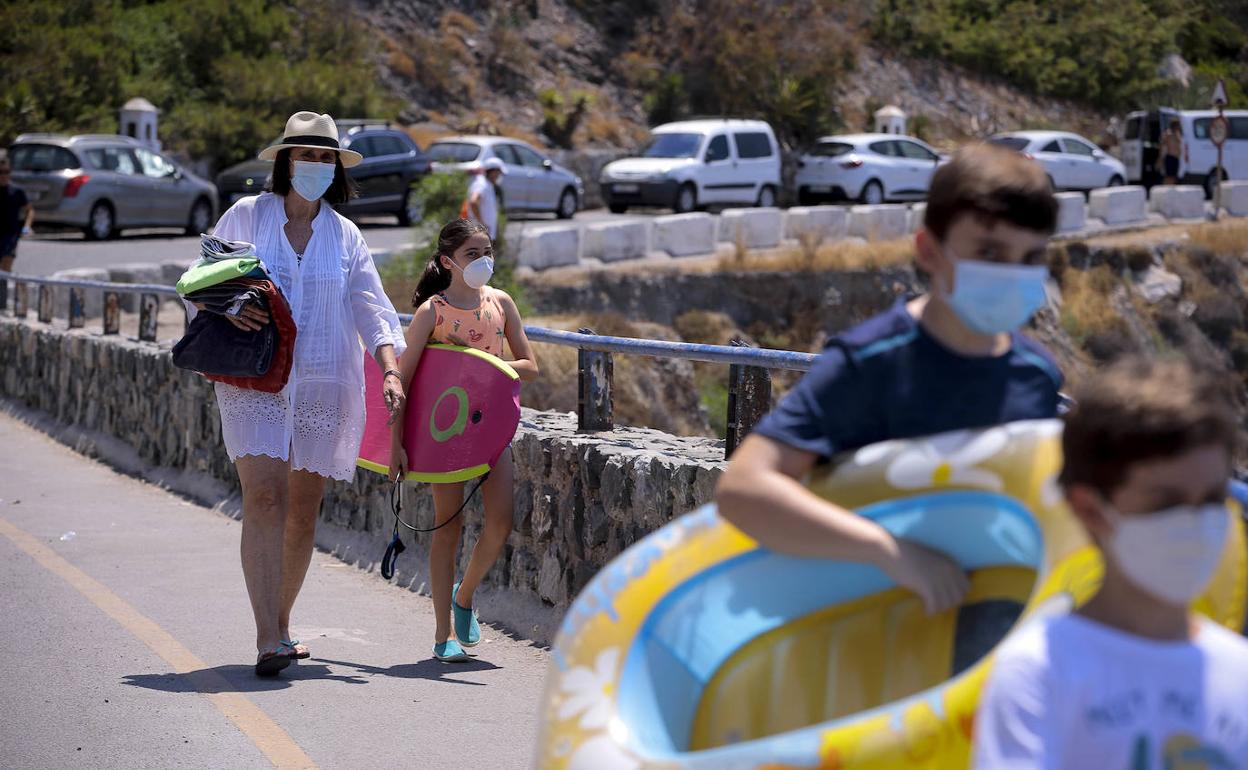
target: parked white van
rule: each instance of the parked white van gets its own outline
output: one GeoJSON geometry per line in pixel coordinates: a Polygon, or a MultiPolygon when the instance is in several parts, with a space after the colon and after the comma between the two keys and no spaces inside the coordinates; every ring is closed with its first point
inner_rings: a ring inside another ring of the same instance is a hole
{"type": "Polygon", "coordinates": [[[704,206],[740,204],[770,207],[776,204],[781,178],[780,149],[772,128],[763,121],[728,119],[702,119],[665,124],[652,129],[652,135],[637,156],[617,160],[605,166],[599,179],[605,203],[613,213],[622,213],[632,206],[659,206],[685,212],[704,206]]]}
{"type": "MultiPolygon", "coordinates": [[[[1129,182],[1150,186],[1162,180],[1156,168],[1160,138],[1172,119],[1179,119],[1183,136],[1183,152],[1180,162],[1180,179],[1185,184],[1203,185],[1211,198],[1217,181],[1216,167],[1217,149],[1209,137],[1209,128],[1217,112],[1212,110],[1176,110],[1169,107],[1129,113],[1124,124],[1121,151],[1129,182]]],[[[1229,124],[1229,137],[1223,148],[1223,179],[1248,179],[1248,110],[1225,110],[1224,114],[1229,124]]]]}

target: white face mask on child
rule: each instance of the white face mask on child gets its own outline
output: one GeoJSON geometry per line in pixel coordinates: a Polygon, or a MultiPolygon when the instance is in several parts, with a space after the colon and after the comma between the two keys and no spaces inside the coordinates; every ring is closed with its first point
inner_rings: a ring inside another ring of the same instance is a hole
{"type": "Polygon", "coordinates": [[[1105,513],[1115,528],[1105,545],[1121,572],[1139,589],[1172,605],[1186,605],[1207,586],[1219,562],[1230,524],[1229,511],[1224,504],[1213,503],[1197,506],[1183,505],[1148,514],[1124,515],[1107,506],[1105,513]]]}
{"type": "Polygon", "coordinates": [[[469,263],[467,267],[461,269],[451,258],[449,262],[456,269],[461,271],[465,282],[470,288],[479,289],[487,285],[491,279],[494,268],[494,259],[489,256],[482,256],[469,263]]]}

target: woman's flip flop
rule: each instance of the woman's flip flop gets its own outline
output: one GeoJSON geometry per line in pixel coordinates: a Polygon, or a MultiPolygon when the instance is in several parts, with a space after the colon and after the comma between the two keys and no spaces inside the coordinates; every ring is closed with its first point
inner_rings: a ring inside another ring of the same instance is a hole
{"type": "Polygon", "coordinates": [[[310,658],[310,652],[307,646],[303,645],[299,640],[281,640],[280,645],[286,650],[285,655],[293,660],[300,660],[310,658]]]}
{"type": "Polygon", "coordinates": [[[292,658],[286,654],[283,647],[279,647],[279,649],[259,654],[255,666],[255,675],[259,677],[273,677],[291,664],[292,658]]]}

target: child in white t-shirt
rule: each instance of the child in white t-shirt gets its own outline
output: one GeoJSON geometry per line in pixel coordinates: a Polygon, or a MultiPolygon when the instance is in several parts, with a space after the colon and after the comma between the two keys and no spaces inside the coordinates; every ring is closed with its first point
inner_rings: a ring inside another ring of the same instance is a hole
{"type": "Polygon", "coordinates": [[[1069,505],[1104,556],[1104,584],[1089,602],[1070,615],[1037,619],[1006,641],[998,653],[977,718],[974,739],[974,767],[983,770],[1090,768],[1097,770],[1248,769],[1248,640],[1187,609],[1208,583],[1223,552],[1232,516],[1225,505],[1236,421],[1232,407],[1219,385],[1184,362],[1131,360],[1118,363],[1087,384],[1066,420],[1062,482],[1069,505]]]}

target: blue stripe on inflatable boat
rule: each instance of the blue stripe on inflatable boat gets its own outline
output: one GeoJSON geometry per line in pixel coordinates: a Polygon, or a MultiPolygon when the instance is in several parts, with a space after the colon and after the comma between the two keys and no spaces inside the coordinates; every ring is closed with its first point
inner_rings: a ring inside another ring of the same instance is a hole
{"type": "MultiPolygon", "coordinates": [[[[704,686],[733,653],[754,638],[811,613],[884,590],[894,585],[886,575],[871,566],[853,563],[793,558],[757,549],[715,565],[671,590],[652,611],[628,650],[618,692],[619,716],[628,729],[632,748],[647,757],[685,759],[693,719],[704,686]]],[[[1028,510],[1012,497],[986,492],[954,491],[887,501],[860,509],[857,513],[874,520],[894,534],[947,552],[967,569],[1014,564],[1038,569],[1043,546],[1040,530],[1028,510]]],[[[785,741],[790,750],[804,742],[797,733],[763,740],[785,741]]],[[[727,759],[738,746],[700,753],[727,759]]],[[[931,697],[927,692],[912,698],[931,697]]]]}

